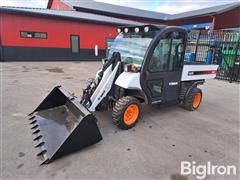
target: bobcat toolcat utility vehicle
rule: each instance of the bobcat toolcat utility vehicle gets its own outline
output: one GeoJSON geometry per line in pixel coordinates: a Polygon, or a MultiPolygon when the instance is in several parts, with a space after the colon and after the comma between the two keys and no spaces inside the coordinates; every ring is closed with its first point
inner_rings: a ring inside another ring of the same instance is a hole
{"type": "Polygon", "coordinates": [[[83,90],[83,94],[81,100],[77,100],[72,94],[67,92],[60,86],[55,87],[43,101],[30,115],[30,120],[37,145],[40,149],[39,155],[43,157],[43,164],[48,163],[59,157],[98,142],[103,139],[98,128],[96,119],[92,112],[108,108],[112,111],[112,119],[115,125],[122,129],[126,130],[134,127],[137,123],[141,113],[141,104],[163,104],[170,103],[181,104],[183,108],[192,111],[196,110],[200,105],[202,98],[202,91],[197,86],[204,83],[206,79],[214,78],[216,76],[218,65],[210,65],[194,63],[184,63],[184,57],[187,40],[187,31],[181,27],[165,26],[143,25],[145,26],[130,26],[118,28],[118,35],[112,44],[109,52],[108,58],[104,59],[102,68],[96,73],[96,77],[88,82],[87,88],[83,90]]]}

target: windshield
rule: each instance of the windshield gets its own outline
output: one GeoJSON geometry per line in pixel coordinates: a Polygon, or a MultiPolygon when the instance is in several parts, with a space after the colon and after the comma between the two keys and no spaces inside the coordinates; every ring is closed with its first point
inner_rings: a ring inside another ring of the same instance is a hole
{"type": "Polygon", "coordinates": [[[124,64],[133,64],[137,66],[137,67],[141,67],[146,51],[152,39],[153,38],[147,37],[143,37],[142,35],[126,34],[119,34],[112,44],[109,53],[109,57],[111,57],[114,51],[115,52],[119,52],[121,55],[121,59],[124,64]]]}

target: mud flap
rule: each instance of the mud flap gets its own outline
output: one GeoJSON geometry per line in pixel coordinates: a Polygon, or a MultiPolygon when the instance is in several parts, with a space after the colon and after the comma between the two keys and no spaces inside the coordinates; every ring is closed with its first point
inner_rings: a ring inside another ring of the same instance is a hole
{"type": "Polygon", "coordinates": [[[58,158],[62,156],[81,149],[96,143],[102,140],[102,137],[97,125],[95,116],[91,113],[82,105],[76,100],[75,100],[74,96],[65,91],[61,86],[56,86],[50,93],[43,101],[29,116],[30,123],[32,127],[31,128],[33,131],[34,139],[37,143],[35,147],[41,148],[38,156],[43,157],[43,163],[49,163],[58,158]]]}

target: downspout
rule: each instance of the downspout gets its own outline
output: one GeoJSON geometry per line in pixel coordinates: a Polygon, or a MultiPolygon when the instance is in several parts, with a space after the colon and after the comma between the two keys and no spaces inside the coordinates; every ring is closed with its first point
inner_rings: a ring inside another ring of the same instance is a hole
{"type": "Polygon", "coordinates": [[[53,2],[53,0],[49,0],[47,5],[47,9],[51,9],[53,2]]]}
{"type": "Polygon", "coordinates": [[[215,15],[209,17],[213,18],[212,19],[212,26],[211,31],[213,32],[215,29],[215,15]]]}

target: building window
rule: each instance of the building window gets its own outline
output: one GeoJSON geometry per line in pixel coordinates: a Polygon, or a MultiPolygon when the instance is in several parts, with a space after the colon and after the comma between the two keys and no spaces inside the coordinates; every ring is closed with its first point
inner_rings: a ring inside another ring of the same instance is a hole
{"type": "Polygon", "coordinates": [[[47,39],[47,33],[43,32],[36,32],[24,31],[20,31],[20,37],[23,38],[36,38],[43,39],[47,39]]]}
{"type": "Polygon", "coordinates": [[[80,39],[79,35],[71,35],[70,39],[71,43],[71,49],[73,53],[79,53],[80,49],[79,43],[80,45],[80,39]]]}

